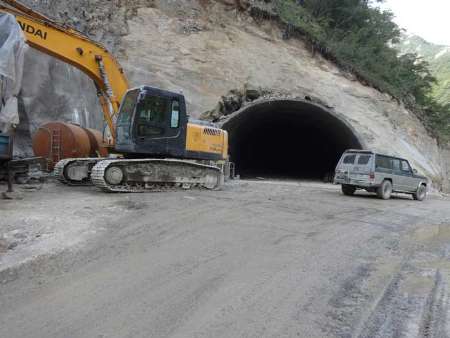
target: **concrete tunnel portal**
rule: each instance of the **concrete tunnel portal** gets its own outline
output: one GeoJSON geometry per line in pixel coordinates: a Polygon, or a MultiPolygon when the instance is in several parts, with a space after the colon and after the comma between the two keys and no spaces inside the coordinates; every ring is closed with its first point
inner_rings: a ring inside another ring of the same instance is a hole
{"type": "Polygon", "coordinates": [[[223,124],[223,128],[229,132],[231,161],[236,164],[236,173],[245,178],[259,177],[308,179],[322,180],[331,175],[342,153],[347,149],[362,149],[362,143],[354,131],[347,123],[325,108],[308,101],[281,99],[283,100],[270,100],[252,104],[236,112],[223,124]]]}

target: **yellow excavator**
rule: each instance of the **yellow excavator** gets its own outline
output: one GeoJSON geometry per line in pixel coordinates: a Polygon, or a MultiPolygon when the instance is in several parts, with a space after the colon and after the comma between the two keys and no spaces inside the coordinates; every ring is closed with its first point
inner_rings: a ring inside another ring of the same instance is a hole
{"type": "Polygon", "coordinates": [[[87,74],[94,81],[110,137],[104,140],[112,153],[120,154],[120,158],[88,158],[62,159],[55,167],[55,173],[59,180],[68,184],[75,185],[92,183],[105,191],[118,192],[139,192],[149,190],[157,190],[167,187],[180,187],[187,188],[198,186],[213,189],[219,187],[223,182],[223,169],[228,157],[228,135],[226,131],[200,122],[189,122],[184,95],[148,86],[142,86],[130,89],[127,79],[122,68],[112,54],[103,46],[74,29],[58,23],[47,17],[14,0],[1,0],[0,5],[0,13],[8,13],[14,15],[30,46],[70,64],[87,74]]]}

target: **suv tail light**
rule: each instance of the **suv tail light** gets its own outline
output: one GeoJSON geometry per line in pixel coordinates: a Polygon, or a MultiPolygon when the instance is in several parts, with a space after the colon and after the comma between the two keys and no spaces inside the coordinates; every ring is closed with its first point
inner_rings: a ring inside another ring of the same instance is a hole
{"type": "Polygon", "coordinates": [[[374,180],[375,178],[375,173],[374,172],[370,172],[369,177],[370,180],[374,180]]]}

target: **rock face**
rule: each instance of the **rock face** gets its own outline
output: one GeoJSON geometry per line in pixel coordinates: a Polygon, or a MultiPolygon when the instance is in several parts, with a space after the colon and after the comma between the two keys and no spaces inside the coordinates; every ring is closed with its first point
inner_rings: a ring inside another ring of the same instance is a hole
{"type": "Polygon", "coordinates": [[[22,88],[19,99],[19,109],[20,123],[17,130],[16,145],[14,149],[16,156],[32,156],[31,135],[36,131],[38,127],[50,121],[62,121],[73,122],[87,127],[101,130],[103,124],[101,109],[97,98],[94,84],[88,77],[73,67],[30,48],[25,54],[25,67],[22,88]]]}
{"type": "MultiPolygon", "coordinates": [[[[20,118],[21,122],[17,131],[15,150],[16,156],[32,156],[31,143],[31,136],[41,124],[54,120],[77,123],[85,127],[101,130],[103,126],[102,111],[98,101],[94,84],[86,75],[69,65],[30,48],[26,53],[23,85],[19,100],[20,118]]],[[[72,26],[88,35],[95,40],[100,41],[114,51],[119,48],[120,37],[127,34],[126,16],[141,4],[151,5],[152,1],[39,1],[28,0],[22,2],[41,13],[72,26]]]]}
{"type": "MultiPolygon", "coordinates": [[[[229,90],[239,90],[245,87],[303,98],[315,98],[358,131],[367,147],[383,152],[396,154],[412,160],[414,166],[431,177],[441,186],[447,183],[445,161],[435,139],[429,136],[418,118],[389,96],[363,85],[331,63],[317,55],[313,55],[305,44],[297,39],[284,40],[282,30],[276,22],[252,16],[252,1],[175,0],[159,1],[111,1],[101,0],[36,2],[28,0],[29,4],[36,6],[40,11],[72,24],[83,31],[107,44],[123,65],[132,85],[146,84],[174,91],[182,91],[186,97],[190,114],[196,117],[206,111],[211,111],[229,90]]],[[[61,72],[67,72],[67,67],[54,64],[54,68],[48,66],[36,66],[35,71],[44,72],[37,84],[33,83],[23,93],[25,110],[31,119],[30,123],[60,116],[64,119],[73,116],[73,104],[79,112],[90,112],[85,120],[99,125],[100,108],[95,104],[95,90],[86,91],[85,79],[73,73],[79,79],[71,81],[68,89],[63,83],[61,72]],[[26,101],[27,93],[33,91],[34,102],[45,101],[45,108],[39,109],[40,114],[47,110],[49,114],[35,119],[30,111],[34,104],[26,101]],[[57,98],[53,103],[49,98],[57,98]]]]}

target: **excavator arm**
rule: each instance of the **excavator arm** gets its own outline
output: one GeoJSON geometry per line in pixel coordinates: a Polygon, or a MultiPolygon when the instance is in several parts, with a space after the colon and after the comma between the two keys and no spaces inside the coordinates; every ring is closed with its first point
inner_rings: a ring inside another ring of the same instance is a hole
{"type": "Polygon", "coordinates": [[[0,13],[8,13],[14,15],[25,35],[27,43],[34,48],[74,66],[89,76],[95,83],[105,119],[111,133],[113,144],[115,143],[115,116],[118,111],[121,100],[129,88],[128,81],[121,67],[111,53],[102,45],[93,41],[81,33],[69,27],[60,24],[38,13],[14,0],[1,0],[0,5],[0,13]]]}

